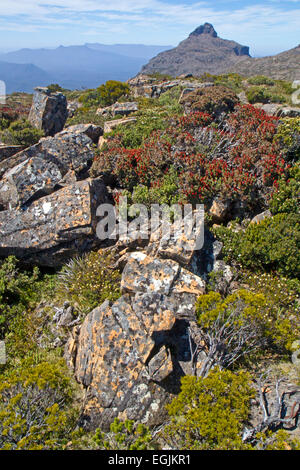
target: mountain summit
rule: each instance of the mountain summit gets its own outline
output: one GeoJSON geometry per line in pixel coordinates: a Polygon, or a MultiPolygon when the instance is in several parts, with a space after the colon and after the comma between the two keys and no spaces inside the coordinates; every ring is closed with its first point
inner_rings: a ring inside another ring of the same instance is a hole
{"type": "Polygon", "coordinates": [[[190,34],[190,38],[192,36],[198,36],[204,34],[205,34],[209,35],[213,37],[217,37],[218,36],[212,24],[208,23],[205,23],[205,24],[198,27],[190,34]]]}
{"type": "Polygon", "coordinates": [[[195,75],[200,75],[206,72],[216,74],[223,73],[226,69],[230,68],[243,56],[250,57],[249,51],[249,47],[241,45],[237,42],[219,38],[212,24],[206,23],[196,28],[185,41],[182,41],[176,48],[162,52],[148,62],[142,69],[142,73],[151,73],[156,72],[165,73],[176,76],[181,74],[192,73],[195,75]]]}

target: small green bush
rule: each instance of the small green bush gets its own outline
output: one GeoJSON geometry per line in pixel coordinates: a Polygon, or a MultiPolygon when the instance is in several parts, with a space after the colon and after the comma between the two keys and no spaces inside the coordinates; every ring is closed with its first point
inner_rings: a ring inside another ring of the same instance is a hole
{"type": "Polygon", "coordinates": [[[280,143],[284,152],[290,161],[291,160],[298,161],[300,157],[300,117],[296,118],[286,118],[280,122],[275,136],[273,141],[280,143]]]}
{"type": "Polygon", "coordinates": [[[131,420],[120,421],[119,419],[115,418],[114,422],[110,426],[110,432],[105,434],[99,429],[97,429],[93,439],[97,445],[98,448],[104,450],[140,450],[153,449],[153,446],[151,446],[152,436],[149,428],[142,424],[136,424],[131,420]]]}
{"type": "Polygon", "coordinates": [[[17,264],[17,260],[14,256],[10,256],[0,264],[0,338],[3,339],[6,332],[8,331],[12,321],[25,310],[36,304],[40,296],[37,289],[39,277],[39,269],[35,267],[32,273],[21,272],[18,268],[17,264]]]}
{"type": "MultiPolygon", "coordinates": [[[[295,279],[294,281],[265,274],[259,276],[248,272],[244,276],[244,282],[249,284],[249,290],[241,289],[225,298],[216,292],[211,292],[200,297],[196,304],[196,312],[198,324],[204,331],[211,329],[218,318],[221,327],[230,317],[232,337],[228,338],[230,342],[226,349],[234,348],[234,332],[241,327],[251,326],[251,329],[256,331],[257,341],[260,337],[267,339],[270,347],[274,346],[284,352],[290,349],[291,345],[299,336],[300,332],[298,306],[299,298],[299,284],[295,279]]],[[[250,345],[245,343],[246,348],[250,345]]]]}
{"type": "Polygon", "coordinates": [[[141,185],[137,186],[133,189],[132,198],[132,202],[136,204],[145,204],[148,208],[152,204],[168,204],[166,205],[178,204],[180,199],[180,195],[178,191],[178,176],[174,170],[170,170],[164,177],[155,184],[149,188],[146,186],[141,185]]]}
{"type": "Polygon", "coordinates": [[[120,98],[125,95],[130,95],[130,88],[128,84],[118,81],[113,80],[109,80],[104,84],[100,86],[97,90],[100,96],[101,102],[104,106],[108,106],[113,104],[120,98]]]}
{"type": "Polygon", "coordinates": [[[248,79],[248,83],[252,85],[266,85],[273,86],[275,83],[276,82],[272,79],[263,75],[257,75],[259,76],[255,76],[248,79]]]}
{"type": "Polygon", "coordinates": [[[119,286],[121,277],[119,271],[112,268],[113,260],[110,254],[101,250],[98,252],[92,252],[83,256],[82,258],[76,258],[70,261],[62,270],[58,277],[57,292],[58,297],[63,300],[67,300],[78,308],[82,313],[87,313],[96,307],[100,305],[106,300],[115,300],[121,296],[119,286]]]}
{"type": "Polygon", "coordinates": [[[62,92],[67,91],[58,84],[55,84],[53,83],[47,86],[48,90],[52,93],[58,92],[62,92]]]}
{"type": "Polygon", "coordinates": [[[0,376],[0,450],[37,450],[58,449],[68,442],[68,435],[75,423],[72,418],[72,412],[70,415],[66,410],[66,406],[70,403],[73,391],[64,360],[58,360],[54,363],[44,362],[36,363],[26,360],[18,367],[0,376]]]}
{"type": "Polygon", "coordinates": [[[243,443],[241,436],[245,424],[249,416],[250,401],[254,394],[249,375],[244,372],[233,373],[227,370],[221,371],[216,368],[204,379],[188,376],[182,378],[181,391],[168,407],[168,411],[171,418],[171,424],[167,426],[165,434],[168,442],[177,449],[200,450],[237,450],[250,448],[243,443]]]}
{"type": "Polygon", "coordinates": [[[300,208],[300,169],[299,164],[290,170],[289,175],[290,176],[289,180],[284,180],[286,179],[279,180],[277,189],[275,190],[269,203],[270,209],[273,214],[284,213],[290,213],[299,214],[300,208]]]}
{"type": "Polygon", "coordinates": [[[28,147],[38,142],[44,135],[43,131],[42,131],[31,126],[30,122],[25,119],[21,119],[13,122],[10,125],[6,130],[2,132],[2,138],[3,142],[12,145],[20,145],[24,147],[28,147]]]}
{"type": "Polygon", "coordinates": [[[267,103],[271,101],[271,94],[269,90],[264,87],[254,86],[256,87],[252,87],[246,91],[246,96],[249,102],[249,103],[253,104],[258,103],[267,103]]]}
{"type": "Polygon", "coordinates": [[[291,214],[278,214],[271,218],[265,219],[260,224],[250,224],[247,228],[244,233],[236,233],[230,229],[222,227],[216,229],[216,235],[224,244],[224,251],[225,259],[235,262],[253,270],[275,271],[289,278],[299,277],[300,269],[300,253],[299,249],[300,233],[300,220],[298,214],[289,213],[291,214]]]}

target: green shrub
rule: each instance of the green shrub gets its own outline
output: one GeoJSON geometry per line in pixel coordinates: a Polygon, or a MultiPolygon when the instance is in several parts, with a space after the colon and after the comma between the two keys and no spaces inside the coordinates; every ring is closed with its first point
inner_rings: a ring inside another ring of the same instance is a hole
{"type": "Polygon", "coordinates": [[[256,87],[252,87],[246,91],[246,96],[249,102],[249,103],[253,104],[258,103],[267,103],[271,101],[271,94],[269,90],[264,87],[254,86],[256,87]]]}
{"type": "Polygon", "coordinates": [[[249,416],[250,400],[254,395],[249,376],[246,372],[233,373],[225,370],[221,371],[216,368],[205,379],[188,376],[182,378],[181,391],[168,407],[168,411],[171,418],[171,423],[166,429],[166,440],[178,449],[213,450],[237,450],[250,448],[243,443],[241,436],[245,424],[249,416]]]}
{"type": "Polygon", "coordinates": [[[231,90],[223,86],[214,86],[210,87],[201,89],[201,88],[189,93],[182,98],[181,103],[185,108],[185,111],[194,112],[202,112],[210,114],[215,117],[225,112],[232,112],[235,106],[239,101],[235,93],[231,90]]]}
{"type": "Polygon", "coordinates": [[[80,258],[76,258],[70,261],[62,270],[58,277],[57,296],[63,300],[67,300],[78,308],[82,313],[87,313],[96,307],[100,305],[106,300],[115,300],[121,296],[119,286],[121,277],[119,271],[112,268],[113,260],[110,254],[106,253],[102,250],[98,252],[92,252],[80,258]]]}
{"type": "Polygon", "coordinates": [[[154,131],[161,129],[165,129],[166,125],[166,122],[164,118],[156,115],[154,113],[150,115],[145,115],[138,118],[136,123],[129,126],[124,127],[118,129],[114,134],[121,136],[122,142],[125,148],[136,148],[141,146],[144,140],[148,138],[154,131]]]}
{"type": "MultiPolygon", "coordinates": [[[[299,297],[299,283],[264,274],[260,276],[255,274],[246,273],[244,282],[249,284],[249,290],[241,289],[225,298],[218,293],[212,292],[200,297],[196,304],[196,312],[198,324],[201,329],[209,332],[215,325],[217,319],[220,328],[229,321],[231,333],[228,338],[223,338],[223,343],[226,347],[227,353],[236,347],[234,333],[240,345],[242,336],[237,334],[241,326],[247,334],[247,328],[254,332],[257,342],[257,346],[264,345],[267,338],[270,347],[274,346],[284,352],[290,348],[292,344],[299,336],[300,332],[298,307],[299,297]]],[[[248,339],[244,346],[246,351],[250,344],[248,339]]]]}
{"type": "Polygon", "coordinates": [[[140,450],[153,449],[153,446],[151,446],[152,436],[149,428],[142,424],[136,424],[131,420],[120,421],[119,419],[115,418],[114,422],[110,426],[110,432],[105,434],[98,428],[93,439],[97,445],[98,448],[104,450],[140,450]]]}
{"type": "Polygon", "coordinates": [[[282,150],[290,160],[298,161],[300,157],[300,117],[296,118],[286,118],[280,122],[275,136],[273,141],[280,143],[282,147],[282,150]]]}
{"type": "Polygon", "coordinates": [[[272,79],[263,75],[257,75],[259,76],[255,76],[248,79],[248,83],[249,83],[252,85],[266,85],[273,86],[275,83],[276,82],[272,79]]]}
{"type": "Polygon", "coordinates": [[[52,93],[58,92],[62,92],[67,91],[58,84],[55,84],[53,83],[47,86],[48,90],[52,93]]]}
{"type": "Polygon", "coordinates": [[[39,269],[35,267],[32,273],[21,272],[17,266],[17,260],[14,256],[10,256],[0,264],[0,338],[3,339],[6,332],[8,331],[12,321],[25,310],[36,304],[36,303],[40,296],[37,289],[39,277],[39,269]]]}
{"type": "Polygon", "coordinates": [[[278,185],[272,196],[272,197],[269,203],[270,209],[273,214],[284,213],[290,213],[299,214],[300,206],[300,169],[299,165],[294,167],[290,171],[290,178],[286,181],[285,179],[279,180],[278,185]]]}
{"type": "Polygon", "coordinates": [[[226,260],[235,261],[245,267],[255,270],[275,271],[289,278],[299,277],[300,265],[299,243],[300,237],[300,225],[299,214],[278,214],[271,218],[264,219],[260,224],[250,224],[247,228],[244,233],[235,233],[230,229],[222,227],[216,229],[216,234],[224,244],[224,254],[226,260]]]}
{"type": "Polygon", "coordinates": [[[146,186],[141,185],[134,187],[132,195],[132,202],[136,204],[145,204],[148,208],[152,204],[168,204],[166,205],[178,204],[180,197],[178,190],[178,177],[175,171],[171,169],[163,178],[149,188],[146,186]]]}
{"type": "Polygon", "coordinates": [[[223,74],[215,76],[214,81],[215,85],[221,85],[231,89],[235,92],[237,93],[241,91],[242,87],[242,82],[244,78],[240,75],[236,73],[226,73],[228,74],[223,74]]]}
{"type": "Polygon", "coordinates": [[[93,106],[93,107],[84,106],[79,108],[78,108],[72,117],[68,119],[66,125],[70,126],[78,124],[87,124],[91,123],[95,125],[103,126],[104,122],[104,120],[103,116],[95,114],[98,108],[98,107],[93,106]]]}
{"type": "Polygon", "coordinates": [[[100,86],[97,90],[100,96],[101,102],[104,106],[108,106],[113,104],[120,98],[125,95],[130,95],[130,88],[128,84],[118,81],[113,80],[109,80],[104,84],[100,86]]]}
{"type": "Polygon", "coordinates": [[[9,371],[0,377],[0,450],[37,450],[58,449],[68,442],[68,435],[74,425],[72,415],[66,411],[66,406],[70,403],[73,391],[64,361],[59,359],[54,363],[44,362],[36,363],[26,360],[17,368],[9,371]]]}
{"type": "Polygon", "coordinates": [[[3,142],[12,145],[20,145],[24,147],[28,147],[38,142],[44,135],[43,131],[42,131],[31,126],[30,122],[25,119],[22,119],[17,121],[12,122],[6,130],[2,132],[2,138],[3,142]]]}
{"type": "Polygon", "coordinates": [[[99,89],[87,89],[89,90],[85,90],[83,94],[82,93],[78,99],[79,102],[83,104],[85,108],[95,107],[99,106],[101,99],[100,92],[99,94],[99,89]]]}
{"type": "Polygon", "coordinates": [[[264,315],[265,333],[272,341],[274,345],[284,351],[291,350],[292,343],[300,337],[300,316],[299,312],[300,292],[300,281],[277,276],[267,273],[260,274],[245,272],[242,276],[242,281],[249,286],[249,289],[256,294],[262,294],[265,299],[263,307],[264,315]]]}
{"type": "Polygon", "coordinates": [[[286,102],[286,97],[284,95],[277,93],[270,93],[270,98],[269,98],[271,103],[278,103],[282,104],[286,102]]]}

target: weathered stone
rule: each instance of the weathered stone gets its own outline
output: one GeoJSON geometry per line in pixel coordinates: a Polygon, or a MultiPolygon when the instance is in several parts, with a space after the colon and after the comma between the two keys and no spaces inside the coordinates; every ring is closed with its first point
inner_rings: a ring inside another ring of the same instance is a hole
{"type": "Polygon", "coordinates": [[[137,292],[144,293],[159,293],[167,296],[168,308],[173,311],[177,319],[192,319],[195,311],[195,302],[197,298],[205,292],[205,282],[202,278],[183,268],[175,261],[150,257],[141,252],[135,252],[126,257],[127,263],[122,274],[121,288],[123,292],[133,294],[137,292]]]}
{"type": "Polygon", "coordinates": [[[147,252],[153,256],[157,256],[174,260],[178,262],[182,265],[189,265],[196,251],[202,248],[204,241],[204,213],[199,211],[193,213],[193,219],[188,217],[183,218],[182,222],[178,222],[170,226],[166,230],[166,225],[162,224],[158,229],[151,234],[149,245],[147,252]],[[196,225],[196,219],[198,220],[196,225]]]}
{"type": "Polygon", "coordinates": [[[110,132],[118,126],[121,125],[126,125],[130,123],[134,123],[136,122],[136,118],[134,117],[130,117],[132,118],[114,120],[112,121],[106,121],[104,125],[104,133],[108,133],[110,132]]]}
{"type": "Polygon", "coordinates": [[[286,107],[282,107],[277,114],[278,117],[283,117],[281,118],[290,117],[294,117],[292,118],[299,117],[300,115],[300,108],[286,107]]]}
{"type": "Polygon", "coordinates": [[[118,102],[113,105],[112,106],[112,115],[114,116],[118,115],[127,116],[132,113],[138,111],[138,104],[135,102],[130,102],[118,103],[118,102]]]}
{"type": "Polygon", "coordinates": [[[251,220],[250,224],[258,224],[264,220],[264,219],[272,217],[270,210],[267,210],[257,215],[251,220]]]}
{"type": "Polygon", "coordinates": [[[37,87],[34,94],[32,107],[31,108],[28,119],[33,126],[44,131],[46,136],[53,136],[62,130],[68,117],[67,104],[66,97],[61,93],[51,93],[48,88],[37,87]]]}
{"type": "Polygon", "coordinates": [[[31,159],[26,160],[7,172],[0,183],[0,204],[7,209],[11,209],[28,203],[33,196],[37,198],[51,193],[62,179],[62,174],[57,165],[54,163],[36,157],[31,159]]]}
{"type": "Polygon", "coordinates": [[[5,343],[4,341],[0,341],[0,365],[5,365],[6,363],[6,348],[5,343]]]}
{"type": "Polygon", "coordinates": [[[100,203],[109,202],[109,196],[105,186],[101,180],[86,180],[66,187],[50,195],[33,202],[27,210],[9,210],[0,212],[0,256],[5,257],[9,255],[14,255],[28,263],[49,266],[59,266],[69,258],[99,245],[100,241],[96,236],[96,210],[100,203]]]}
{"type": "Polygon", "coordinates": [[[281,105],[274,103],[268,103],[263,105],[262,104],[261,108],[263,111],[269,115],[273,116],[277,116],[278,111],[281,109],[281,105]]]}
{"type": "Polygon", "coordinates": [[[228,265],[222,260],[219,260],[214,263],[213,270],[215,274],[213,281],[214,283],[214,290],[224,295],[226,295],[228,291],[230,285],[233,279],[234,275],[231,267],[228,265]]]}
{"type": "MultiPolygon", "coordinates": [[[[75,365],[75,377],[86,389],[85,407],[83,411],[82,424],[91,429],[99,426],[106,430],[115,417],[122,419],[133,419],[148,424],[156,424],[161,423],[165,414],[164,405],[171,395],[159,384],[173,372],[172,362],[167,360],[165,347],[162,352],[158,351],[158,359],[155,359],[155,335],[164,335],[157,342],[157,348],[161,341],[166,339],[166,332],[171,331],[175,320],[171,313],[163,309],[158,295],[142,303],[143,310],[140,309],[140,303],[131,305],[129,297],[122,297],[111,306],[107,301],[100,307],[92,311],[86,318],[82,326],[77,340],[78,344],[75,365]],[[158,363],[160,366],[154,381],[155,372],[153,368],[153,363],[158,363]]],[[[74,344],[70,341],[69,347],[74,348],[74,344]]]]}
{"type": "Polygon", "coordinates": [[[212,218],[213,222],[220,223],[225,221],[229,214],[230,210],[230,203],[231,202],[218,199],[214,199],[208,213],[212,218]]]}
{"type": "Polygon", "coordinates": [[[78,109],[82,106],[82,104],[75,100],[73,101],[69,101],[67,105],[68,117],[68,118],[72,118],[75,114],[78,109]]]}
{"type": "Polygon", "coordinates": [[[98,141],[100,136],[103,135],[103,131],[102,127],[97,125],[91,124],[78,124],[76,125],[70,126],[63,130],[59,135],[62,136],[69,134],[77,135],[84,134],[92,140],[95,145],[98,141]]]}
{"type": "Polygon", "coordinates": [[[28,159],[39,158],[57,165],[63,177],[69,170],[74,170],[77,175],[86,170],[90,167],[94,158],[95,152],[94,146],[92,138],[97,142],[102,130],[99,126],[88,125],[83,125],[73,126],[58,134],[53,137],[42,138],[38,143],[20,152],[15,155],[0,162],[0,178],[7,171],[13,168],[28,159]]]}
{"type": "Polygon", "coordinates": [[[10,145],[0,144],[0,163],[3,159],[4,160],[11,157],[17,153],[21,150],[22,150],[22,146],[16,145],[10,145]]]}
{"type": "Polygon", "coordinates": [[[243,91],[238,94],[237,95],[239,99],[242,104],[247,104],[249,103],[246,95],[245,91],[243,91]]]}
{"type": "Polygon", "coordinates": [[[123,292],[145,292],[149,293],[157,292],[165,294],[169,294],[172,286],[180,270],[180,266],[175,262],[171,260],[161,260],[147,256],[141,252],[136,252],[131,254],[122,276],[121,287],[123,292]]]}

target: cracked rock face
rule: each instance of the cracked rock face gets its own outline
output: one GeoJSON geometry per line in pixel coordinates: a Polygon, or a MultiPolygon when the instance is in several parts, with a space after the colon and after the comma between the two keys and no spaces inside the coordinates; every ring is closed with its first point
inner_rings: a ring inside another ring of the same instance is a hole
{"type": "Polygon", "coordinates": [[[41,139],[39,143],[28,148],[7,159],[0,163],[0,174],[2,174],[2,179],[0,183],[0,205],[7,209],[22,207],[32,201],[51,193],[67,184],[73,183],[77,180],[81,178],[82,173],[86,172],[92,163],[94,156],[94,142],[98,142],[99,136],[102,132],[102,128],[88,124],[84,125],[73,126],[63,131],[55,136],[41,139]]]}
{"type": "Polygon", "coordinates": [[[52,93],[46,88],[39,87],[35,89],[33,101],[29,116],[29,120],[33,126],[44,131],[46,136],[53,136],[62,130],[68,117],[67,102],[66,97],[61,93],[52,93]]]}
{"type": "Polygon", "coordinates": [[[107,202],[109,197],[105,186],[101,180],[94,180],[90,179],[72,184],[34,202],[25,210],[8,210],[0,212],[0,256],[4,257],[14,255],[26,262],[46,266],[58,266],[70,257],[90,249],[99,242],[96,236],[96,210],[99,204],[107,202]]]}
{"type": "Polygon", "coordinates": [[[191,355],[189,347],[188,332],[189,322],[195,322],[194,307],[196,298],[204,292],[205,282],[199,277],[188,271],[173,260],[153,258],[142,252],[134,252],[130,256],[123,272],[121,285],[123,296],[112,304],[107,301],[88,315],[81,327],[73,329],[73,336],[67,344],[66,355],[69,365],[73,368],[77,381],[83,385],[86,391],[86,400],[81,424],[90,429],[100,428],[107,429],[114,418],[136,420],[150,426],[160,424],[166,416],[165,406],[180,389],[180,376],[191,372],[191,355]]]}

